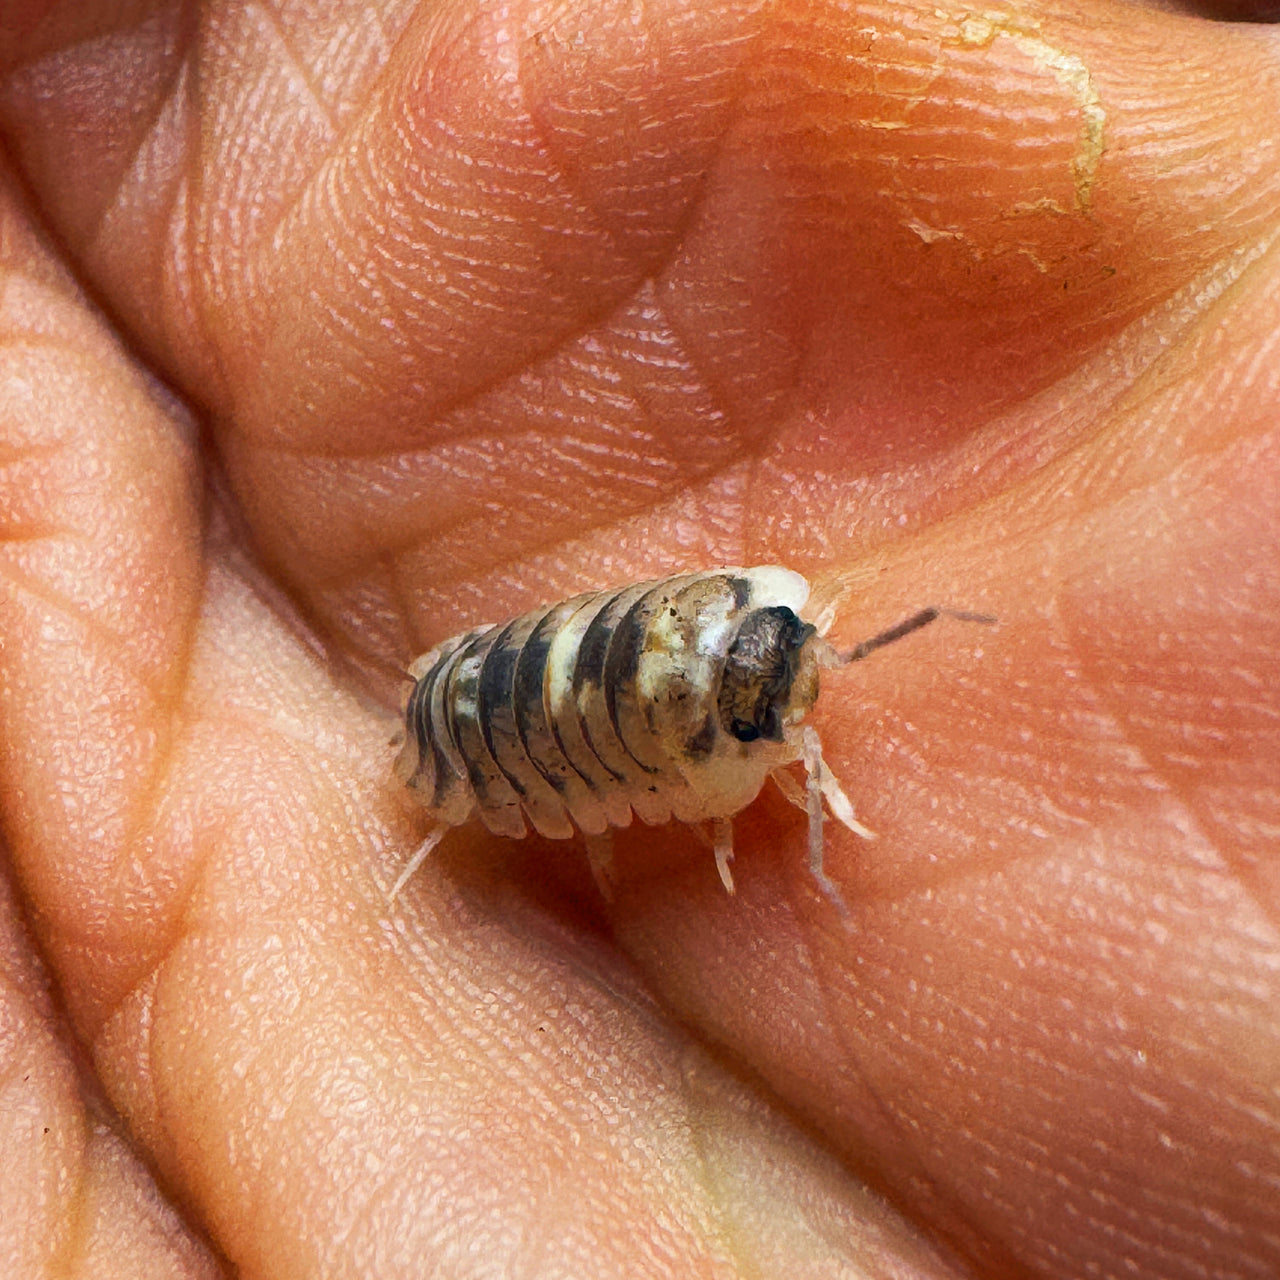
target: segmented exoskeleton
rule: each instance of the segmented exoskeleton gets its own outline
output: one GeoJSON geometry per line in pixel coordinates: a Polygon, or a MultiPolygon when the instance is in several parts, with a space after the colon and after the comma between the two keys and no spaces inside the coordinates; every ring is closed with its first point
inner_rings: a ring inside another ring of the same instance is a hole
{"type": "Polygon", "coordinates": [[[523,838],[530,826],[545,837],[566,838],[583,831],[596,880],[609,893],[607,830],[630,825],[633,813],[647,824],[710,822],[717,869],[731,893],[732,817],[754,801],[767,778],[774,777],[787,797],[808,811],[810,865],[818,883],[843,912],[843,900],[823,869],[823,800],[837,820],[864,838],[872,838],[823,760],[817,730],[803,722],[818,697],[820,667],[854,660],[936,618],[942,610],[925,610],[842,658],[799,613],[810,592],[804,577],[780,566],[691,573],[584,595],[530,612],[502,626],[484,626],[447,640],[412,663],[404,743],[394,768],[438,823],[391,890],[393,897],[447,830],[477,817],[495,834],[523,838]],[[786,768],[803,760],[809,784],[803,789],[786,768]]]}

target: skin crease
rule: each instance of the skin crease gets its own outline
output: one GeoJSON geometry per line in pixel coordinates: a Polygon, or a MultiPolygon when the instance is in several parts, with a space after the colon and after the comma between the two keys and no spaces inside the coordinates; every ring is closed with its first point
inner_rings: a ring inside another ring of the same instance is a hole
{"type": "Polygon", "coordinates": [[[0,801],[10,877],[0,1012],[2,1274],[321,1276],[1265,1276],[1280,1271],[1280,808],[1277,682],[1280,262],[1280,39],[1274,31],[1096,0],[987,9],[775,3],[136,6],[9,2],[0,23],[0,801]],[[772,562],[806,573],[844,648],[930,602],[999,615],[994,630],[944,621],[826,680],[814,722],[875,843],[829,827],[828,868],[853,911],[847,932],[805,873],[805,816],[768,794],[737,819],[736,898],[722,893],[709,851],[678,827],[619,834],[614,902],[597,897],[580,845],[453,832],[392,908],[382,897],[424,826],[388,776],[399,669],[436,639],[586,589],[716,564],[772,562]]]}

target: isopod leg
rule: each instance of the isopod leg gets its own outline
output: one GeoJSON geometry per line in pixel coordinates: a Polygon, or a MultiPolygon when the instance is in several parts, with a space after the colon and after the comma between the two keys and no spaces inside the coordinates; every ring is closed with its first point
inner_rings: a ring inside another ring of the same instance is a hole
{"type": "Polygon", "coordinates": [[[796,807],[807,812],[808,808],[807,790],[799,784],[787,767],[781,767],[772,771],[771,777],[778,788],[787,801],[796,807]]]}
{"type": "Polygon", "coordinates": [[[585,846],[589,864],[596,883],[603,897],[608,901],[612,901],[614,897],[613,852],[611,835],[607,831],[601,834],[585,834],[585,846]]]}
{"type": "Polygon", "coordinates": [[[393,904],[404,886],[443,838],[445,833],[449,828],[441,826],[430,832],[420,845],[398,877],[390,891],[388,901],[393,904]]]}
{"type": "Polygon", "coordinates": [[[832,815],[843,825],[857,835],[866,840],[873,840],[877,838],[876,833],[857,820],[851,802],[837,780],[823,764],[820,790],[832,815]]]}
{"type": "MultiPolygon", "coordinates": [[[[852,822],[851,829],[861,832],[867,831],[853,817],[852,808],[846,796],[826,770],[818,734],[812,727],[806,725],[803,732],[804,762],[807,774],[807,808],[809,819],[809,860],[811,873],[824,894],[837,909],[843,920],[848,920],[850,912],[839,889],[824,870],[823,806],[824,795],[830,805],[832,786],[847,810],[847,816],[852,822]]],[[[833,806],[833,812],[842,822],[846,819],[833,806]]]]}
{"type": "Polygon", "coordinates": [[[717,869],[721,880],[728,894],[734,895],[735,888],[730,866],[733,856],[733,832],[731,819],[715,818],[712,822],[713,845],[717,869]]]}

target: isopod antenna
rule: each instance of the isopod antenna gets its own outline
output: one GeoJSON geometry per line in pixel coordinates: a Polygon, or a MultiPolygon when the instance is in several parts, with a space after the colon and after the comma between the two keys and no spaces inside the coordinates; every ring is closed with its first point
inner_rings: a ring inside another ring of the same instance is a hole
{"type": "Polygon", "coordinates": [[[942,617],[949,617],[960,621],[990,625],[997,623],[997,618],[991,615],[947,609],[933,606],[923,609],[884,631],[860,643],[847,653],[839,655],[841,662],[846,664],[863,659],[875,651],[897,641],[942,617]]]}

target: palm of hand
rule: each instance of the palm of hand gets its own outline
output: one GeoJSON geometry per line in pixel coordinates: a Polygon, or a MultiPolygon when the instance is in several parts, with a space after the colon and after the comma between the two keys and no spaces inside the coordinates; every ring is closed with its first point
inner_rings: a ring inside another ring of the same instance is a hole
{"type": "Polygon", "coordinates": [[[117,33],[82,5],[3,34],[5,335],[0,695],[4,829],[18,891],[7,914],[11,1172],[0,1217],[15,1275],[67,1256],[122,1274],[205,1274],[219,1265],[190,1222],[246,1275],[541,1274],[952,1274],[949,1250],[998,1275],[1255,1273],[1277,1265],[1275,814],[1276,409],[1273,121],[1205,83],[1276,87],[1278,49],[1252,32],[1167,14],[1109,10],[1106,27],[1047,10],[1009,25],[922,8],[872,19],[816,4],[747,13],[676,3],[636,21],[598,5],[555,21],[394,8],[351,25],[248,10],[190,23],[181,11],[117,33]],[[803,871],[803,815],[764,799],[738,822],[737,898],[724,897],[707,853],[680,829],[631,830],[617,842],[621,891],[606,911],[573,844],[506,844],[460,829],[392,910],[382,896],[420,829],[386,774],[398,669],[442,635],[604,582],[718,563],[784,561],[824,584],[839,640],[856,640],[916,605],[941,600],[1001,615],[981,641],[934,632],[830,682],[820,707],[824,742],[879,840],[871,851],[834,834],[830,864],[858,918],[854,937],[837,926],[803,871]],[[31,227],[42,220],[132,346],[125,351],[31,227]],[[103,1097],[164,1185],[163,1196],[121,1138],[103,1097]],[[144,364],[198,405],[199,430],[144,364]]]}

